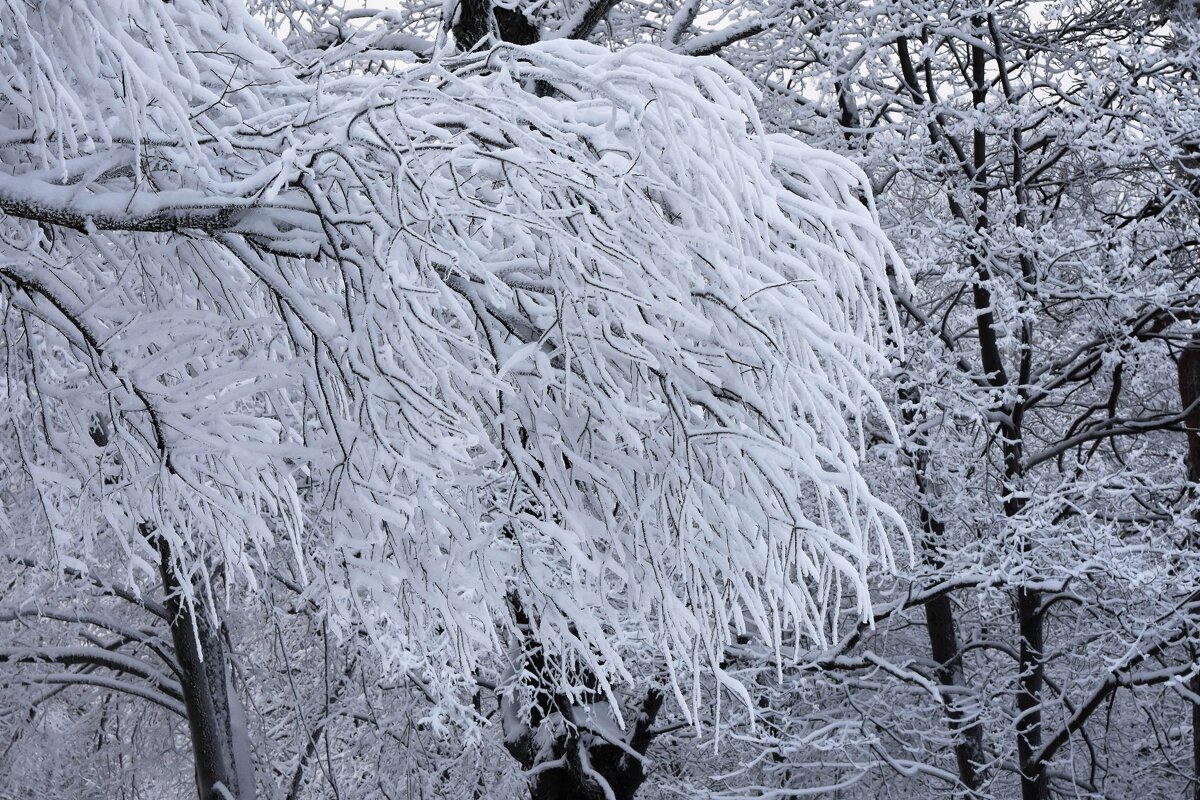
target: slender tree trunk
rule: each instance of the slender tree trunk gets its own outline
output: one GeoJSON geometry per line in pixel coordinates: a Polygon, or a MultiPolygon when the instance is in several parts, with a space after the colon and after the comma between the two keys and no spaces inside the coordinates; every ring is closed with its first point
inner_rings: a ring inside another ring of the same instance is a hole
{"type": "MultiPolygon", "coordinates": [[[[966,689],[956,618],[949,593],[936,597],[925,604],[926,628],[932,656],[937,665],[936,676],[941,685],[954,690],[966,689]]],[[[982,725],[961,705],[962,691],[952,691],[944,694],[944,704],[949,727],[956,737],[954,748],[959,779],[969,796],[974,796],[980,785],[979,767],[984,762],[982,725]]],[[[941,568],[944,564],[936,546],[944,540],[945,528],[942,522],[930,513],[926,501],[929,494],[927,453],[919,442],[912,458],[915,480],[918,492],[921,524],[924,535],[921,542],[923,560],[932,567],[941,568]]],[[[900,396],[905,426],[911,429],[916,419],[913,409],[918,398],[911,390],[901,389],[900,396]]]]}
{"type": "MultiPolygon", "coordinates": [[[[971,255],[972,268],[977,277],[972,288],[982,366],[988,382],[998,394],[997,412],[1003,417],[999,427],[1004,476],[1002,501],[1005,518],[1011,520],[1021,515],[1026,503],[1021,487],[1023,476],[1022,418],[1026,387],[1018,380],[1015,402],[1003,400],[1011,387],[999,345],[990,281],[993,277],[984,254],[977,251],[971,255]]],[[[1021,584],[1016,591],[1015,603],[1020,642],[1016,699],[1017,711],[1017,748],[1021,777],[1021,800],[1047,800],[1048,788],[1044,765],[1035,760],[1042,743],[1042,717],[1041,696],[1044,680],[1044,622],[1041,591],[1021,584]]],[[[989,228],[988,134],[981,122],[972,135],[970,173],[974,197],[973,224],[977,246],[983,248],[989,228]]],[[[991,81],[987,67],[990,52],[981,45],[970,44],[970,74],[972,106],[985,119],[991,81]]],[[[971,23],[981,40],[994,33],[987,17],[974,16],[971,23]]],[[[1032,552],[1032,541],[1022,533],[1014,543],[1025,557],[1032,552]]],[[[1030,343],[1025,340],[1020,373],[1025,376],[1030,343]]]]}
{"type": "Polygon", "coordinates": [[[181,670],[181,683],[190,731],[199,800],[254,800],[255,790],[250,765],[238,761],[248,758],[248,748],[237,746],[245,736],[243,721],[239,719],[240,706],[230,683],[229,666],[221,627],[213,623],[209,616],[182,601],[180,580],[174,568],[169,547],[164,539],[143,525],[143,530],[158,549],[160,561],[159,567],[166,596],[165,603],[170,619],[170,628],[177,660],[181,670]]]}
{"type": "MultiPolygon", "coordinates": [[[[1191,408],[1200,398],[1200,341],[1193,339],[1183,350],[1179,357],[1177,367],[1181,403],[1184,410],[1191,409],[1185,419],[1187,442],[1187,478],[1194,483],[1200,483],[1200,408],[1191,408]]],[[[1193,770],[1192,781],[1192,795],[1195,800],[1200,800],[1200,706],[1193,703],[1191,709],[1193,770]]],[[[1193,693],[1200,694],[1200,675],[1189,680],[1189,688],[1193,693]]],[[[1194,660],[1196,651],[1192,648],[1194,660]]]]}
{"type": "MultiPolygon", "coordinates": [[[[1193,739],[1192,748],[1193,765],[1192,786],[1192,792],[1193,800],[1200,800],[1200,705],[1192,703],[1191,708],[1191,719],[1193,739]]],[[[1194,676],[1189,681],[1189,688],[1192,693],[1200,695],[1200,676],[1194,676]]],[[[1195,659],[1195,653],[1192,658],[1195,659]]]]}
{"type": "MultiPolygon", "coordinates": [[[[948,688],[961,689],[966,687],[961,661],[961,653],[953,609],[949,595],[942,595],[928,602],[925,607],[926,627],[934,660],[937,664],[936,675],[940,684],[948,688]]],[[[979,789],[979,768],[983,761],[982,740],[982,728],[978,720],[971,720],[954,695],[947,695],[945,701],[946,713],[952,731],[961,737],[954,747],[959,778],[970,797],[979,789]]]]}
{"type": "MultiPolygon", "coordinates": [[[[1002,420],[998,426],[1003,464],[1002,502],[1005,518],[1011,520],[1021,515],[1026,502],[1020,488],[1023,481],[1023,421],[1032,357],[1032,330],[1023,324],[1019,371],[1015,385],[1011,383],[1000,348],[991,283],[993,277],[986,248],[989,226],[988,131],[983,121],[988,118],[988,94],[993,81],[988,71],[988,58],[993,57],[1004,81],[1007,75],[998,44],[994,54],[979,43],[992,35],[999,39],[994,22],[984,15],[974,15],[971,20],[978,42],[968,43],[969,82],[972,105],[980,120],[973,130],[969,147],[946,131],[942,118],[936,114],[927,124],[932,145],[948,148],[941,157],[957,163],[968,183],[972,197],[968,204],[951,192],[947,198],[952,216],[973,228],[976,248],[969,257],[973,275],[972,293],[981,366],[987,383],[997,398],[991,412],[1002,420]]],[[[1015,600],[1020,645],[1016,698],[1018,716],[1016,733],[1022,800],[1045,800],[1049,794],[1044,765],[1036,762],[1042,739],[1041,691],[1044,681],[1042,593],[1030,586],[1019,586],[1015,600]]],[[[926,106],[936,99],[932,82],[923,87],[906,39],[901,38],[895,43],[905,89],[917,105],[926,106]]],[[[1024,555],[1031,554],[1033,542],[1022,533],[1013,544],[1024,555]]],[[[1013,185],[1023,187],[1020,163],[1018,158],[1014,159],[1013,185]]],[[[1026,281],[1032,280],[1032,265],[1023,257],[1021,265],[1026,281]]]]}

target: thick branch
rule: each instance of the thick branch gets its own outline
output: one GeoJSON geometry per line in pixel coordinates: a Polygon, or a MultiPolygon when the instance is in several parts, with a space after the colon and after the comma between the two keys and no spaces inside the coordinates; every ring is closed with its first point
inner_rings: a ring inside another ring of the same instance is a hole
{"type": "Polygon", "coordinates": [[[59,186],[0,173],[0,210],[9,215],[82,231],[97,230],[115,230],[139,232],[165,232],[187,230],[217,231],[229,229],[239,216],[252,205],[252,201],[239,198],[214,198],[192,190],[148,191],[85,193],[75,186],[59,186]]]}
{"type": "Polygon", "coordinates": [[[1070,739],[1071,735],[1084,725],[1090,717],[1103,703],[1111,693],[1122,687],[1163,683],[1178,675],[1186,674],[1192,670],[1192,664],[1185,664],[1178,667],[1148,672],[1142,675],[1125,674],[1133,667],[1177,642],[1180,637],[1175,636],[1137,653],[1122,664],[1111,669],[1106,677],[1093,691],[1085,702],[1081,704],[1064,726],[1035,755],[1037,763],[1046,763],[1070,739]]]}
{"type": "Polygon", "coordinates": [[[620,0],[593,0],[579,11],[556,33],[555,38],[585,39],[610,10],[617,4],[620,0]]]}
{"type": "Polygon", "coordinates": [[[103,629],[115,634],[127,641],[142,644],[153,652],[178,676],[179,665],[166,647],[163,639],[152,629],[135,628],[104,616],[74,609],[70,610],[62,610],[24,606],[19,608],[0,608],[0,622],[12,622],[28,618],[45,619],[91,626],[103,629]]]}

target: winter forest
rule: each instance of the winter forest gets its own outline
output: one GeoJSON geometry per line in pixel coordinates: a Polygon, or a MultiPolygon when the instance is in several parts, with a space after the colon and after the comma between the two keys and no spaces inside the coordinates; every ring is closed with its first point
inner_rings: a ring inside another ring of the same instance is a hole
{"type": "Polygon", "coordinates": [[[306,0],[0,0],[0,799],[417,800],[1200,799],[1200,6],[1190,0],[306,0]]]}

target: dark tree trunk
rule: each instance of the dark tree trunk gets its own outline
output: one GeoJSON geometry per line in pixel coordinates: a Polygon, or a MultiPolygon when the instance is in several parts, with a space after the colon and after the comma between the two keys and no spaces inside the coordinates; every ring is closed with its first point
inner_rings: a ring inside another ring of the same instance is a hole
{"type": "Polygon", "coordinates": [[[616,800],[632,800],[646,777],[643,758],[653,739],[652,728],[663,703],[663,694],[657,689],[648,690],[629,731],[617,734],[612,720],[601,720],[598,725],[589,724],[589,709],[607,715],[601,704],[604,698],[598,691],[575,702],[556,692],[548,659],[534,634],[534,628],[519,596],[510,592],[509,601],[521,642],[521,663],[518,671],[531,676],[532,701],[526,706],[516,694],[502,697],[504,746],[525,771],[535,771],[529,783],[530,800],[605,800],[606,794],[596,775],[608,786],[616,800]],[[609,731],[610,740],[620,736],[620,746],[600,736],[595,730],[609,731]]]}
{"type": "Polygon", "coordinates": [[[491,0],[459,0],[457,17],[451,29],[459,48],[469,51],[484,41],[493,30],[502,41],[520,45],[532,44],[540,40],[540,34],[536,26],[519,10],[493,7],[491,0]]]}
{"type": "Polygon", "coordinates": [[[1183,409],[1188,412],[1184,421],[1187,440],[1187,473],[1190,481],[1200,483],[1200,408],[1191,408],[1200,398],[1200,342],[1192,341],[1182,351],[1179,357],[1177,367],[1180,396],[1183,409]]]}
{"type": "MultiPolygon", "coordinates": [[[[1187,440],[1187,476],[1192,483],[1200,483],[1200,406],[1197,402],[1200,398],[1200,341],[1192,340],[1183,350],[1179,357],[1177,367],[1179,389],[1182,408],[1187,412],[1184,420],[1187,440]]],[[[1200,706],[1193,703],[1191,710],[1193,764],[1192,793],[1194,800],[1200,800],[1200,706]]],[[[1195,693],[1200,693],[1200,675],[1189,680],[1189,689],[1195,693]]],[[[1190,542],[1193,547],[1198,543],[1190,542]]]]}
{"type": "MultiPolygon", "coordinates": [[[[664,701],[660,691],[652,689],[646,695],[632,729],[623,740],[627,750],[590,733],[586,725],[579,726],[574,719],[579,712],[563,704],[561,714],[567,721],[548,749],[537,744],[545,739],[545,732],[538,726],[523,725],[519,732],[505,730],[505,746],[525,770],[533,770],[544,764],[562,759],[563,765],[541,770],[531,779],[529,788],[531,800],[605,800],[606,795],[603,787],[589,771],[598,774],[608,786],[616,800],[632,800],[646,778],[643,762],[628,751],[644,756],[652,740],[651,728],[664,701]]],[[[544,720],[553,716],[543,710],[538,715],[544,720]]],[[[559,697],[555,704],[564,703],[559,697]]]]}
{"type": "MultiPolygon", "coordinates": [[[[933,659],[937,663],[936,674],[940,685],[953,689],[963,689],[966,685],[962,669],[961,654],[953,608],[949,595],[940,595],[925,605],[926,626],[933,659]]],[[[981,723],[967,714],[954,694],[948,693],[946,697],[946,712],[951,730],[961,737],[954,746],[959,779],[972,797],[979,787],[978,770],[984,762],[981,723]]]]}
{"type": "MultiPolygon", "coordinates": [[[[1023,487],[1023,413],[1031,365],[1032,333],[1028,326],[1022,326],[1019,373],[1015,385],[1011,383],[1000,347],[991,287],[992,272],[985,253],[973,252],[970,266],[977,277],[972,288],[981,363],[990,386],[1000,394],[1016,388],[1016,401],[1002,401],[995,409],[1003,418],[998,427],[1003,465],[1003,509],[1006,519],[1013,520],[1022,514],[1026,503],[1023,487]]],[[[1020,641],[1016,701],[1018,713],[1016,730],[1018,762],[1021,770],[1021,800],[1047,800],[1049,789],[1045,766],[1036,759],[1042,744],[1042,693],[1045,673],[1044,652],[1044,622],[1041,591],[1026,585],[1016,587],[1015,607],[1020,641]]],[[[974,196],[973,227],[978,241],[987,242],[989,225],[988,129],[981,121],[972,132],[970,177],[974,196]]],[[[988,57],[993,57],[1007,82],[1007,73],[997,38],[996,50],[991,55],[981,43],[970,45],[970,78],[972,107],[985,119],[991,80],[988,71],[988,57]]],[[[986,16],[972,16],[971,21],[981,40],[994,33],[986,16]]],[[[1015,544],[1024,557],[1032,553],[1034,544],[1027,535],[1020,534],[1015,544]]],[[[1014,163],[1013,188],[1024,196],[1019,158],[1014,163]]],[[[1022,255],[1020,259],[1025,280],[1035,279],[1029,260],[1022,255]]],[[[971,217],[957,213],[964,221],[971,217]]]]}
{"type": "Polygon", "coordinates": [[[222,630],[208,616],[182,601],[180,579],[175,570],[168,544],[145,525],[143,531],[158,549],[160,561],[159,567],[166,596],[165,600],[176,657],[181,671],[180,679],[189,725],[199,800],[254,800],[255,790],[252,780],[240,780],[236,739],[242,732],[233,715],[238,700],[232,694],[228,672],[228,662],[222,630]]]}
{"type": "MultiPolygon", "coordinates": [[[[948,725],[958,738],[954,746],[958,775],[969,796],[974,796],[980,785],[979,769],[984,762],[982,725],[962,705],[963,690],[966,686],[957,623],[951,598],[948,593],[939,595],[925,603],[926,628],[932,657],[937,665],[935,674],[940,684],[952,690],[943,696],[948,725]]],[[[921,541],[922,559],[931,567],[939,569],[945,565],[939,549],[945,538],[945,525],[929,511],[925,501],[929,494],[928,477],[928,454],[919,442],[912,459],[920,506],[919,512],[923,534],[921,541]]],[[[915,408],[918,404],[919,394],[906,388],[899,391],[905,426],[911,429],[916,421],[915,408]]]]}

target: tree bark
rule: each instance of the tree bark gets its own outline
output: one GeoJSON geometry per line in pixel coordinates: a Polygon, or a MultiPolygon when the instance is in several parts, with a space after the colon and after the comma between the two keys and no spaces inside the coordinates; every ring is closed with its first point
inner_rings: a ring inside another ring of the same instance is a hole
{"type": "Polygon", "coordinates": [[[533,635],[533,627],[519,597],[513,592],[508,599],[520,634],[520,671],[532,676],[534,695],[526,707],[515,694],[501,697],[504,745],[524,770],[534,772],[529,784],[530,800],[607,800],[606,787],[616,800],[632,800],[646,777],[643,758],[653,739],[652,727],[665,699],[658,689],[648,689],[629,731],[616,736],[611,719],[602,720],[599,725],[591,725],[585,716],[589,709],[607,715],[601,694],[574,702],[554,690],[544,652],[533,635]],[[598,730],[609,731],[607,740],[598,730]]]}
{"type": "MultiPolygon", "coordinates": [[[[1022,380],[1028,371],[1030,354],[1029,329],[1023,329],[1020,374],[1014,387],[1005,368],[998,337],[988,260],[978,251],[971,254],[971,265],[976,278],[972,288],[981,361],[986,379],[997,395],[997,411],[1002,420],[998,426],[1003,466],[1002,502],[1005,519],[1018,519],[1027,502],[1021,488],[1024,476],[1022,422],[1027,389],[1022,380]],[[1015,387],[1016,400],[1009,401],[1003,399],[1015,387]]],[[[1044,619],[1041,592],[1024,584],[1017,587],[1015,602],[1020,643],[1016,698],[1017,712],[1016,736],[1022,800],[1047,800],[1048,786],[1044,765],[1036,760],[1042,741],[1042,692],[1044,681],[1044,619]]],[[[974,196],[973,225],[977,242],[986,243],[989,226],[988,132],[981,122],[972,132],[970,176],[974,196]]],[[[989,52],[979,43],[970,44],[970,78],[972,106],[985,119],[990,83],[987,66],[989,52]]],[[[973,16],[972,25],[981,40],[993,32],[986,16],[973,16]]],[[[1018,534],[1014,543],[1024,557],[1032,553],[1033,543],[1026,534],[1018,534]]],[[[1005,65],[997,59],[997,66],[1003,73],[1005,65]]]]}
{"type": "MultiPolygon", "coordinates": [[[[926,628],[932,656],[937,665],[935,675],[942,686],[959,690],[966,687],[956,620],[950,593],[937,595],[925,604],[926,628]]],[[[944,705],[950,729],[958,738],[954,745],[958,776],[968,796],[974,796],[980,785],[979,767],[983,762],[983,732],[979,719],[972,720],[959,701],[960,691],[944,694],[944,705]]],[[[924,536],[921,541],[922,559],[933,568],[940,568],[944,565],[936,545],[944,539],[945,525],[930,512],[926,504],[929,489],[927,475],[927,453],[918,442],[916,453],[912,457],[914,474],[919,500],[919,515],[924,536]]],[[[912,429],[916,419],[913,408],[918,398],[914,392],[902,388],[900,396],[905,426],[912,429]]]]}
{"type": "Polygon", "coordinates": [[[237,763],[248,754],[248,748],[239,748],[236,743],[245,736],[244,728],[235,717],[240,706],[230,684],[229,665],[221,625],[213,623],[208,614],[182,600],[181,581],[175,569],[168,544],[163,537],[155,535],[149,526],[143,525],[143,532],[156,545],[160,560],[159,568],[166,596],[165,601],[174,648],[181,672],[180,679],[188,720],[199,800],[253,800],[255,793],[250,765],[237,763]]]}
{"type": "Polygon", "coordinates": [[[544,708],[539,715],[544,720],[551,719],[565,723],[558,728],[550,745],[546,748],[544,726],[524,726],[519,732],[505,730],[505,746],[526,771],[539,769],[529,784],[530,800],[605,800],[607,795],[597,776],[605,783],[615,800],[633,800],[646,777],[643,760],[633,755],[644,756],[653,738],[651,728],[663,703],[663,696],[656,688],[646,694],[632,729],[624,738],[624,747],[614,744],[589,731],[578,719],[581,709],[571,708],[562,697],[554,699],[559,711],[547,713],[544,708]],[[558,761],[560,765],[547,768],[541,765],[558,761]]]}
{"type": "MultiPolygon", "coordinates": [[[[1182,408],[1187,414],[1184,421],[1187,440],[1187,475],[1190,482],[1200,483],[1200,408],[1194,407],[1200,399],[1200,341],[1193,339],[1183,350],[1178,359],[1177,368],[1179,389],[1182,408]]],[[[1193,800],[1200,800],[1200,705],[1193,703],[1191,709],[1193,773],[1191,781],[1193,800]]],[[[1200,693],[1200,676],[1194,676],[1189,681],[1188,688],[1194,693],[1200,693]]]]}
{"type": "Polygon", "coordinates": [[[539,31],[519,9],[495,8],[490,0],[459,0],[457,16],[451,29],[459,49],[471,50],[485,40],[493,30],[502,41],[520,45],[532,44],[540,40],[539,31]]]}

